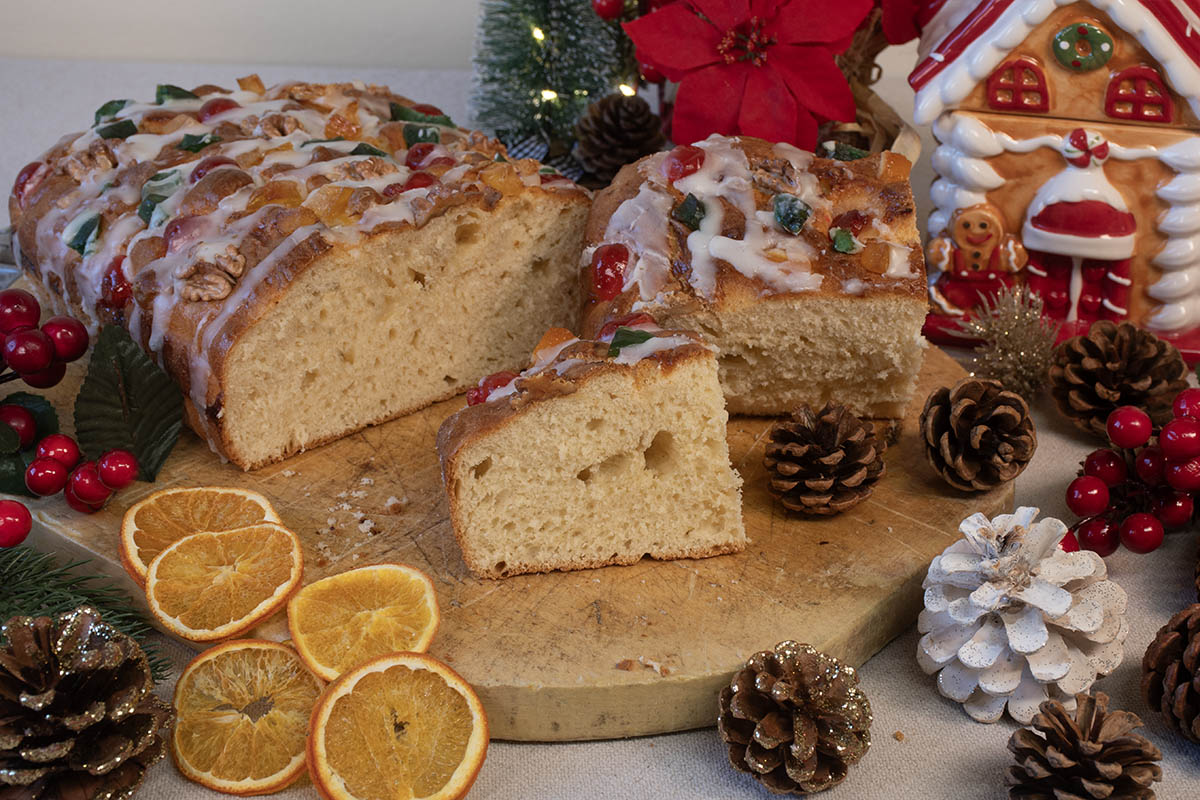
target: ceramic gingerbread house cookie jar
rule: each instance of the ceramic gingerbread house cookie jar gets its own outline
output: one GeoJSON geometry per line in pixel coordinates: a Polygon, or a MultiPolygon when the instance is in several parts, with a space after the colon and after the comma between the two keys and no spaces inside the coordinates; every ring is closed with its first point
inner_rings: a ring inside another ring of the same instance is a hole
{"type": "Polygon", "coordinates": [[[1047,314],[1063,322],[1063,337],[1076,334],[1098,319],[1133,320],[1172,341],[1193,361],[1200,356],[1200,0],[988,0],[984,2],[932,0],[924,10],[919,63],[909,79],[916,93],[915,120],[932,126],[937,140],[928,251],[931,272],[939,271],[930,288],[931,310],[925,333],[939,343],[962,343],[947,333],[954,320],[1004,287],[1024,283],[1042,295],[1047,314]]]}

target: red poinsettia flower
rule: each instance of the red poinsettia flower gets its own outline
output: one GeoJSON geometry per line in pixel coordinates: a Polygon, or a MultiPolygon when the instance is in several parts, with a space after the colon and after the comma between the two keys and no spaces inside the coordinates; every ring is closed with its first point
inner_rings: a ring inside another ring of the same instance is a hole
{"type": "Polygon", "coordinates": [[[856,106],[848,83],[833,58],[848,47],[852,34],[875,4],[872,0],[680,0],[624,25],[640,60],[658,69],[666,78],[679,83],[672,120],[672,139],[687,144],[714,133],[751,135],[775,142],[790,142],[810,150],[815,146],[819,120],[853,121],[856,106]]]}

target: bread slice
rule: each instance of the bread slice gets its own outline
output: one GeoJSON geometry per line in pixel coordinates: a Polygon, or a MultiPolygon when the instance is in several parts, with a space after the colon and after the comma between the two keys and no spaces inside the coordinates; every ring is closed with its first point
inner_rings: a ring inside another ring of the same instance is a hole
{"type": "Polygon", "coordinates": [[[438,434],[438,447],[454,530],[467,566],[478,576],[496,578],[525,573],[631,564],[644,557],[663,559],[704,557],[743,550],[746,541],[741,515],[740,478],[730,465],[726,434],[727,417],[718,380],[715,354],[694,335],[638,325],[605,334],[597,341],[580,341],[563,330],[550,331],[534,356],[534,366],[519,376],[485,380],[473,404],[446,420],[438,434]]]}
{"type": "Polygon", "coordinates": [[[647,313],[664,327],[694,330],[719,349],[720,378],[730,414],[782,415],[805,403],[817,408],[831,401],[847,405],[859,416],[900,419],[916,385],[925,345],[920,332],[926,313],[924,261],[908,177],[911,164],[902,156],[886,152],[851,160],[819,158],[787,145],[773,145],[757,138],[713,136],[695,145],[649,156],[622,169],[611,186],[597,195],[589,220],[582,262],[584,336],[632,313],[647,313]],[[804,210],[803,223],[787,230],[775,210],[780,201],[804,210]],[[601,247],[625,248],[612,276],[613,262],[600,263],[601,247]],[[680,177],[680,159],[700,168],[680,177]]]}
{"type": "Polygon", "coordinates": [[[455,127],[434,107],[419,105],[376,85],[289,83],[267,89],[253,76],[239,81],[240,89],[159,87],[158,102],[112,101],[97,111],[94,128],[65,138],[20,174],[9,203],[20,264],[31,274],[53,308],[69,311],[93,324],[122,323],[182,386],[188,423],[220,454],[248,470],[459,393],[482,376],[523,358],[548,324],[568,324],[578,312],[575,269],[589,202],[588,192],[532,160],[510,160],[498,141],[455,127]]]}

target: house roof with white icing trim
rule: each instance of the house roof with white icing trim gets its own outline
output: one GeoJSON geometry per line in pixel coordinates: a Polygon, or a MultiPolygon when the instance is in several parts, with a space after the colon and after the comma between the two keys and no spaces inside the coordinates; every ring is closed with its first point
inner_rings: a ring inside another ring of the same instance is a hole
{"type": "MultiPolygon", "coordinates": [[[[982,81],[1040,24],[1057,8],[1074,4],[1079,0],[985,0],[977,3],[966,0],[947,0],[921,32],[920,61],[908,79],[916,93],[914,117],[918,124],[929,124],[944,111],[962,101],[982,81]]],[[[1193,111],[1200,117],[1200,0],[1087,0],[1094,7],[1106,13],[1115,24],[1136,38],[1160,64],[1170,85],[1188,101],[1193,111]]]]}

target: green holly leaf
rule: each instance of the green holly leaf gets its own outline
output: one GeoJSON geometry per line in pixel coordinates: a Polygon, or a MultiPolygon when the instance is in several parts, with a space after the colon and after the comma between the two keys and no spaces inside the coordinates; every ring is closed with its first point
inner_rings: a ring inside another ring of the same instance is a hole
{"type": "Polygon", "coordinates": [[[161,84],[156,87],[156,97],[155,102],[160,105],[168,100],[179,99],[198,99],[198,95],[195,94],[178,86],[167,84],[161,84]]]}
{"type": "Polygon", "coordinates": [[[221,142],[221,138],[212,133],[208,133],[203,135],[189,134],[185,134],[177,145],[178,149],[196,153],[209,146],[221,142]]]}
{"type": "Polygon", "coordinates": [[[609,358],[618,356],[622,348],[629,346],[643,343],[652,338],[653,334],[650,332],[624,327],[619,327],[615,333],[611,342],[608,354],[609,358]]]}
{"type": "Polygon", "coordinates": [[[395,102],[390,102],[391,121],[402,121],[441,125],[455,128],[453,121],[446,115],[429,115],[395,102]]]}
{"type": "Polygon", "coordinates": [[[52,404],[41,396],[22,391],[10,394],[0,401],[0,405],[17,405],[23,407],[31,413],[35,421],[36,437],[39,440],[50,434],[58,433],[60,429],[57,414],[52,404]]]}
{"type": "Polygon", "coordinates": [[[96,458],[106,451],[116,448],[130,450],[138,460],[141,480],[153,481],[177,440],[183,426],[183,399],[180,390],[163,369],[151,360],[122,327],[108,324],[101,331],[94,346],[86,377],[75,400],[74,417],[78,443],[88,458],[96,458]]]}
{"type": "Polygon", "coordinates": [[[100,138],[107,139],[115,138],[124,139],[138,132],[136,124],[130,120],[121,120],[95,129],[97,134],[100,138]]]}
{"type": "MultiPolygon", "coordinates": [[[[14,453],[0,455],[0,492],[9,494],[33,497],[35,496],[25,484],[24,476],[27,465],[20,453],[14,453]]],[[[11,435],[16,436],[15,431],[11,435]]]]}
{"type": "Polygon", "coordinates": [[[0,424],[0,455],[8,455],[17,454],[20,449],[20,440],[19,436],[13,428],[6,424],[0,424]]]}

